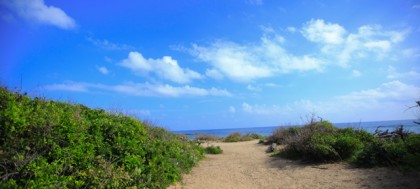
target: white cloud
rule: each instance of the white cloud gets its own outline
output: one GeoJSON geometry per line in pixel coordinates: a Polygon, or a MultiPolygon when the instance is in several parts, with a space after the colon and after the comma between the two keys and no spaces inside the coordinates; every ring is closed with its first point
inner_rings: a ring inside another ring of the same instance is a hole
{"type": "Polygon", "coordinates": [[[198,96],[233,96],[230,92],[224,89],[212,88],[206,89],[204,88],[192,87],[188,85],[182,86],[174,86],[166,84],[135,83],[127,83],[119,85],[108,85],[87,83],[68,82],[61,84],[57,84],[47,85],[42,87],[47,90],[62,91],[87,92],[91,90],[101,90],[117,92],[129,95],[136,96],[145,96],[168,97],[198,96]]]}
{"type": "MultiPolygon", "coordinates": [[[[239,82],[248,82],[263,78],[266,78],[288,73],[314,71],[323,72],[327,66],[334,65],[338,65],[344,67],[349,67],[349,63],[365,59],[374,61],[374,57],[378,60],[394,57],[399,51],[393,49],[396,45],[404,40],[409,30],[393,31],[387,31],[378,25],[365,25],[358,28],[356,32],[349,32],[339,24],[326,22],[320,19],[313,19],[305,23],[300,30],[304,37],[310,42],[320,45],[320,51],[309,54],[301,54],[297,55],[289,52],[285,49],[286,41],[282,36],[278,35],[273,28],[261,26],[263,33],[259,43],[241,44],[230,41],[219,40],[206,45],[193,44],[189,52],[199,60],[208,63],[211,67],[206,71],[206,75],[216,79],[227,78],[239,82]]],[[[413,54],[414,50],[406,50],[401,52],[409,55],[413,54]]],[[[291,26],[288,30],[294,30],[291,26]]]]}
{"type": "Polygon", "coordinates": [[[246,113],[260,115],[268,115],[283,118],[287,118],[305,115],[308,113],[315,113],[320,116],[333,121],[357,121],[362,120],[364,121],[402,119],[412,119],[413,115],[409,112],[406,111],[407,106],[414,104],[418,99],[420,95],[420,87],[408,84],[396,80],[390,82],[384,83],[375,88],[357,91],[344,95],[334,97],[329,100],[323,101],[313,101],[305,99],[299,100],[282,106],[258,104],[251,105],[244,102],[242,105],[242,110],[246,113]]]}
{"type": "Polygon", "coordinates": [[[287,31],[288,31],[292,33],[293,33],[297,32],[297,28],[293,27],[287,27],[287,31]]]}
{"type": "Polygon", "coordinates": [[[191,53],[202,61],[209,63],[212,67],[207,74],[208,75],[214,78],[216,72],[218,76],[217,78],[221,78],[219,73],[232,80],[240,82],[247,82],[258,79],[270,77],[278,73],[287,73],[295,71],[322,71],[324,63],[323,61],[309,55],[296,56],[287,52],[282,46],[284,38],[272,32],[268,33],[265,33],[261,38],[260,44],[251,44],[243,45],[228,41],[217,41],[207,46],[202,46],[195,44],[192,47],[191,53]]]}
{"type": "Polygon", "coordinates": [[[258,92],[262,90],[260,88],[249,84],[248,86],[247,84],[247,88],[248,90],[258,92]]]}
{"type": "Polygon", "coordinates": [[[408,78],[415,79],[420,79],[420,73],[417,72],[412,70],[407,72],[398,72],[395,67],[391,66],[389,66],[388,69],[388,73],[387,78],[390,79],[408,78]]]}
{"type": "Polygon", "coordinates": [[[214,79],[218,80],[223,79],[223,76],[218,70],[214,69],[207,69],[206,72],[206,76],[207,76],[214,79]]]}
{"type": "Polygon", "coordinates": [[[245,102],[242,105],[242,110],[247,113],[259,115],[277,115],[285,110],[283,110],[283,109],[278,106],[274,105],[268,106],[264,104],[262,105],[255,104],[257,105],[251,105],[245,102]]]}
{"type": "Polygon", "coordinates": [[[342,66],[348,66],[349,61],[355,59],[375,57],[382,59],[390,56],[390,51],[395,44],[402,42],[405,38],[409,30],[395,31],[384,31],[380,25],[366,25],[359,27],[356,33],[348,33],[343,27],[338,24],[330,23],[325,23],[325,21],[320,19],[314,20],[313,19],[303,25],[302,30],[302,35],[310,41],[321,45],[321,51],[324,55],[318,54],[317,57],[325,57],[330,64],[335,64],[335,62],[342,66]]]}
{"type": "Polygon", "coordinates": [[[380,86],[374,89],[363,90],[356,92],[352,92],[351,94],[338,97],[339,100],[350,101],[386,101],[390,100],[395,101],[405,101],[409,99],[414,100],[419,97],[420,93],[420,88],[413,85],[408,85],[397,80],[385,83],[380,86]]]}
{"type": "Polygon", "coordinates": [[[109,71],[106,67],[101,66],[103,67],[98,67],[98,71],[103,74],[106,75],[110,72],[109,71]]]}
{"type": "Polygon", "coordinates": [[[126,44],[119,44],[111,42],[107,40],[101,40],[90,37],[86,37],[87,41],[91,42],[94,45],[100,48],[106,49],[109,50],[127,50],[134,49],[134,47],[126,44]]]}
{"type": "Polygon", "coordinates": [[[231,42],[224,42],[220,41],[215,43],[208,47],[202,47],[197,45],[193,45],[193,49],[197,57],[203,61],[208,62],[213,66],[212,70],[216,70],[231,79],[237,81],[248,81],[254,79],[266,77],[270,76],[272,73],[268,67],[258,62],[258,58],[254,54],[250,53],[248,47],[239,45],[231,42]]]}
{"type": "Polygon", "coordinates": [[[204,77],[200,74],[187,68],[184,69],[179,66],[177,60],[171,59],[173,58],[169,56],[165,56],[161,58],[155,59],[150,58],[148,59],[144,58],[142,54],[138,52],[130,52],[127,59],[121,61],[120,65],[129,69],[136,73],[141,74],[150,73],[150,72],[155,74],[159,77],[168,80],[179,83],[188,83],[195,79],[200,79],[204,77]]]}
{"type": "Polygon", "coordinates": [[[344,41],[343,37],[346,32],[344,28],[338,24],[326,23],[321,19],[313,20],[315,19],[313,19],[308,22],[304,24],[302,31],[303,36],[307,38],[309,40],[315,42],[319,42],[329,44],[340,44],[344,41]]]}
{"type": "Polygon", "coordinates": [[[52,25],[64,29],[71,29],[76,27],[75,21],[70,17],[61,9],[53,6],[49,6],[45,4],[44,0],[6,0],[2,2],[12,10],[20,17],[31,22],[52,25]]]}

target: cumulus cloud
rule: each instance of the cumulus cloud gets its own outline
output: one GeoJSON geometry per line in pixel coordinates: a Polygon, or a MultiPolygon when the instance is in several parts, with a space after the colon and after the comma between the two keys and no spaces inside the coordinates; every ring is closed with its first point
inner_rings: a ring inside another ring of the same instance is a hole
{"type": "Polygon", "coordinates": [[[121,61],[120,65],[129,69],[138,74],[143,74],[152,73],[156,75],[161,78],[175,82],[180,83],[188,83],[195,79],[200,79],[204,77],[200,74],[187,68],[181,68],[176,60],[169,56],[165,56],[161,58],[156,59],[148,58],[149,59],[144,58],[142,54],[134,51],[129,53],[128,58],[121,61]]]}
{"type": "Polygon", "coordinates": [[[47,85],[42,88],[46,90],[59,91],[88,92],[92,90],[97,90],[117,92],[124,94],[135,96],[141,96],[164,97],[172,97],[195,96],[233,96],[230,92],[224,89],[220,89],[212,87],[207,89],[203,88],[193,87],[188,85],[180,86],[174,86],[166,84],[135,83],[128,83],[117,85],[110,85],[98,84],[79,82],[66,82],[62,84],[57,84],[47,85]]]}
{"type": "Polygon", "coordinates": [[[302,31],[303,36],[305,37],[309,40],[315,42],[319,42],[329,44],[341,44],[344,40],[343,36],[346,32],[344,28],[338,24],[326,23],[321,19],[315,19],[317,20],[312,19],[312,20],[304,24],[302,31]]]}
{"type": "Polygon", "coordinates": [[[16,15],[28,21],[43,24],[52,25],[58,27],[62,29],[71,29],[76,27],[75,21],[70,17],[61,9],[53,6],[49,6],[45,4],[44,0],[6,0],[2,2],[13,11],[14,11],[16,15]]]}
{"type": "MultiPolygon", "coordinates": [[[[384,58],[388,55],[392,47],[404,40],[409,30],[397,31],[384,31],[380,25],[366,25],[359,27],[356,33],[336,32],[336,34],[330,34],[335,32],[322,31],[322,29],[316,30],[315,34],[310,33],[305,35],[305,27],[314,27],[312,21],[304,25],[303,32],[305,37],[311,41],[322,45],[321,51],[324,55],[335,58],[340,65],[347,66],[350,61],[356,59],[370,57],[384,58]],[[329,36],[331,37],[324,37],[329,36]]],[[[343,28],[337,24],[333,24],[329,23],[328,25],[335,25],[336,28],[343,28]]],[[[324,23],[323,19],[316,22],[324,23]]]]}
{"type": "Polygon", "coordinates": [[[261,42],[258,44],[249,44],[243,45],[228,41],[216,41],[207,46],[194,44],[192,47],[192,54],[202,61],[208,63],[213,67],[209,70],[213,73],[209,73],[206,75],[213,75],[213,79],[216,72],[220,79],[222,75],[232,80],[240,82],[248,82],[257,79],[270,77],[278,73],[287,73],[295,71],[322,71],[324,62],[321,60],[309,55],[297,56],[287,52],[282,46],[284,38],[274,33],[274,34],[265,33],[261,38],[261,42]]]}

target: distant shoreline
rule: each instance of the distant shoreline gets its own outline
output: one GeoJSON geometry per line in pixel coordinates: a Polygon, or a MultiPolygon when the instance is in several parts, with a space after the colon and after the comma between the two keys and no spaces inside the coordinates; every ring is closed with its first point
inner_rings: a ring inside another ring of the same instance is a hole
{"type": "MultiPolygon", "coordinates": [[[[368,132],[373,133],[380,125],[383,130],[389,129],[391,130],[401,125],[403,125],[405,129],[407,129],[412,132],[416,133],[420,133],[420,126],[414,123],[415,119],[409,120],[402,120],[380,121],[357,122],[341,123],[334,123],[335,126],[339,128],[344,128],[348,127],[367,130],[368,132]]],[[[197,133],[207,134],[214,135],[218,137],[224,137],[234,132],[238,132],[242,134],[255,133],[265,136],[269,135],[276,129],[283,126],[270,126],[266,127],[259,127],[237,128],[216,129],[182,130],[170,131],[179,134],[184,134],[190,138],[194,138],[197,133]]]]}

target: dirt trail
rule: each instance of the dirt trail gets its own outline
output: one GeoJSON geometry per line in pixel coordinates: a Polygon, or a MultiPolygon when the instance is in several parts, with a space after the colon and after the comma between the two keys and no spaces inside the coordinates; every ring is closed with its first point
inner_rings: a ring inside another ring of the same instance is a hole
{"type": "Polygon", "coordinates": [[[230,143],[209,143],[213,145],[220,146],[225,152],[219,155],[207,155],[205,160],[201,161],[199,165],[192,170],[190,174],[184,176],[181,182],[168,188],[173,189],[178,189],[182,188],[191,189],[255,189],[262,188],[266,189],[275,188],[285,188],[289,189],[298,188],[358,188],[420,188],[420,179],[416,178],[416,174],[404,175],[401,173],[384,168],[364,169],[353,168],[346,164],[336,164],[306,165],[293,161],[277,158],[270,157],[265,152],[267,146],[257,144],[257,141],[230,143]]]}

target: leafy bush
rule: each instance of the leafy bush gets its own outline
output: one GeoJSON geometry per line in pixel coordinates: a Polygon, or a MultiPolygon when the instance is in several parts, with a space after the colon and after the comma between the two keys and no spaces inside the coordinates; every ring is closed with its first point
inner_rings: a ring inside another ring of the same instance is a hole
{"type": "Polygon", "coordinates": [[[210,146],[205,148],[207,154],[219,154],[223,153],[223,150],[219,147],[221,146],[210,146]]]}
{"type": "Polygon", "coordinates": [[[391,139],[385,139],[377,140],[365,146],[364,150],[357,156],[355,163],[360,166],[366,167],[383,166],[391,166],[398,167],[404,169],[420,169],[420,134],[409,134],[405,141],[401,139],[397,138],[391,139]]]}
{"type": "Polygon", "coordinates": [[[284,157],[295,159],[299,158],[311,162],[332,162],[351,159],[354,159],[356,155],[360,152],[363,147],[363,141],[368,141],[373,140],[367,136],[368,132],[349,129],[337,129],[329,121],[323,121],[321,122],[312,122],[300,128],[299,127],[281,128],[275,131],[272,136],[268,137],[271,140],[276,143],[282,144],[286,144],[286,146],[279,154],[284,157]]]}
{"type": "Polygon", "coordinates": [[[145,188],[166,188],[170,183],[179,180],[181,174],[189,171],[203,156],[204,150],[186,138],[169,132],[161,128],[154,127],[138,120],[121,114],[112,115],[101,109],[92,110],[85,106],[53,101],[39,98],[32,99],[26,95],[10,91],[6,88],[0,87],[0,173],[1,179],[0,188],[126,188],[130,187],[145,188]]]}
{"type": "Polygon", "coordinates": [[[226,138],[225,136],[224,142],[239,142],[241,139],[241,134],[236,132],[234,133],[229,134],[226,138]]]}

